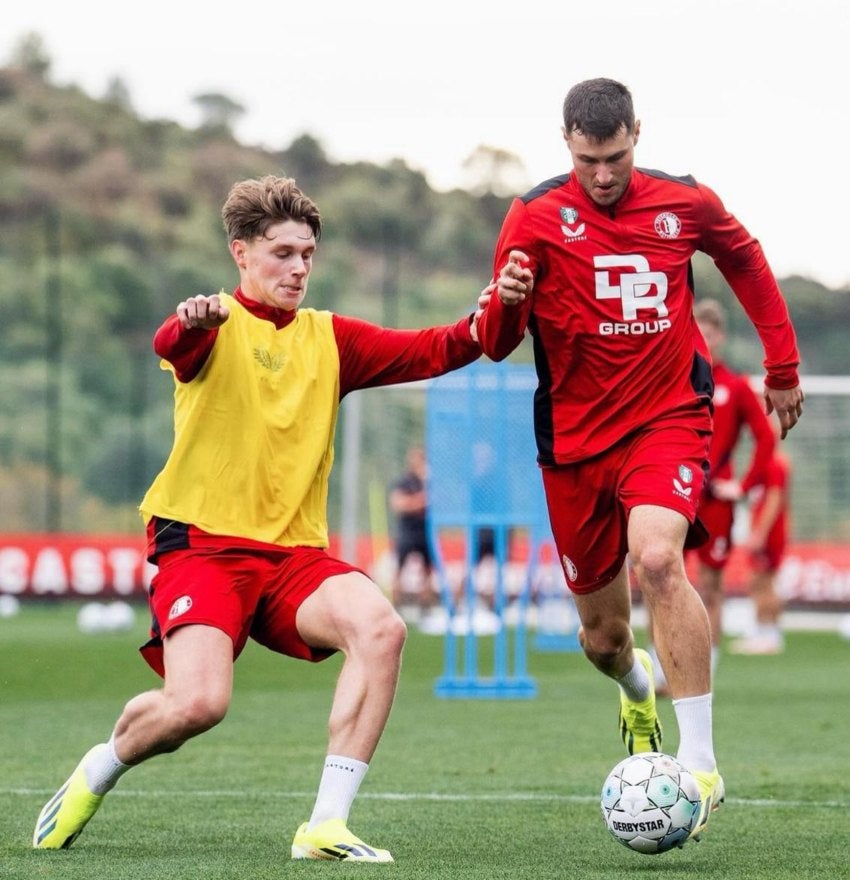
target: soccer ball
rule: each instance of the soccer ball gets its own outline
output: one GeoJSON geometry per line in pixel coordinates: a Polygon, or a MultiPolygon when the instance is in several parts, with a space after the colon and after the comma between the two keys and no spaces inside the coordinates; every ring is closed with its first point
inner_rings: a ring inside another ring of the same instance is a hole
{"type": "Polygon", "coordinates": [[[654,752],[636,754],[623,760],[611,770],[603,786],[601,800],[602,815],[608,829],[615,839],[628,848],[646,854],[658,854],[684,844],[699,815],[700,797],[698,785],[692,774],[670,755],[654,752]]]}

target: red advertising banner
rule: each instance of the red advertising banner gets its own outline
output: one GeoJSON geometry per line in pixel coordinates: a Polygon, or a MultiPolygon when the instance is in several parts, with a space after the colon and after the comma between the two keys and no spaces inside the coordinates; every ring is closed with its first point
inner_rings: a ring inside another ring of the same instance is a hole
{"type": "Polygon", "coordinates": [[[144,596],[155,569],[144,559],[145,535],[7,534],[0,534],[0,593],[23,597],[87,598],[144,596]]]}
{"type": "MultiPolygon", "coordinates": [[[[70,598],[144,598],[156,568],[145,561],[145,535],[7,534],[0,534],[0,593],[21,597],[70,598]]],[[[790,543],[776,581],[777,591],[789,605],[843,609],[850,608],[850,545],[832,542],[790,543]]],[[[745,551],[738,549],[733,552],[725,574],[726,591],[732,595],[746,595],[749,570],[745,551]]],[[[369,535],[358,540],[356,563],[368,571],[372,568],[375,545],[369,535]]],[[[511,540],[511,561],[523,563],[528,555],[524,540],[511,540]]],[[[462,560],[464,556],[462,541],[449,542],[444,551],[451,561],[462,560]]],[[[338,541],[334,535],[329,552],[339,554],[338,541]]]]}
{"type": "MultiPolygon", "coordinates": [[[[775,580],[777,594],[791,607],[814,607],[842,609],[850,608],[850,545],[832,542],[790,543],[775,580]]],[[[750,575],[746,551],[736,548],[733,552],[725,573],[726,593],[734,595],[746,595],[747,583],[750,575]]]]}

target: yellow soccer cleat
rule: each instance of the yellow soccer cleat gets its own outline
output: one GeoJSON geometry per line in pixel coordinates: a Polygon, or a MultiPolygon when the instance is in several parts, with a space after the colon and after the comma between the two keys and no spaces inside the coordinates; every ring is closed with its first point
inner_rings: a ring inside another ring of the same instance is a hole
{"type": "Polygon", "coordinates": [[[639,702],[634,702],[628,699],[621,689],[620,696],[619,728],[621,736],[630,755],[647,752],[662,752],[662,728],[657,714],[652,659],[646,650],[635,648],[634,653],[649,675],[651,692],[649,697],[639,702]]]}
{"type": "Polygon", "coordinates": [[[711,813],[717,810],[725,798],[725,788],[723,780],[716,768],[714,771],[690,771],[699,786],[701,803],[698,818],[688,838],[698,842],[707,825],[711,813]]]}
{"type": "Polygon", "coordinates": [[[44,849],[68,849],[100,806],[105,796],[93,794],[89,789],[83,767],[87,759],[95,750],[104,748],[105,744],[99,744],[86,754],[67,781],[42,809],[38,818],[33,836],[33,847],[44,849]]]}
{"type": "Polygon", "coordinates": [[[292,859],[340,860],[358,862],[374,862],[387,863],[395,861],[389,851],[369,846],[349,831],[344,821],[340,819],[332,819],[321,823],[309,831],[307,822],[301,825],[295,835],[291,851],[292,859]]]}

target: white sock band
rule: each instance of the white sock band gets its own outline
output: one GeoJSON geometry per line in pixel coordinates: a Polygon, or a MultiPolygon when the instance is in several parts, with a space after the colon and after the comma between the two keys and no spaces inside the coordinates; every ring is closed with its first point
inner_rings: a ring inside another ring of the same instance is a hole
{"type": "Polygon", "coordinates": [[[650,682],[649,675],[646,669],[635,654],[634,663],[632,669],[624,676],[617,681],[627,698],[635,702],[640,702],[646,699],[650,696],[650,682]]]}
{"type": "Polygon", "coordinates": [[[712,720],[712,693],[704,695],[673,700],[673,705],[676,715],[680,734],[679,747],[676,757],[687,769],[711,772],[716,769],[716,763],[713,745],[712,720]]]}
{"type": "Polygon", "coordinates": [[[108,742],[92,750],[85,760],[84,770],[88,787],[93,794],[100,795],[104,794],[111,790],[120,778],[131,767],[119,760],[115,751],[113,735],[108,742]]]}
{"type": "Polygon", "coordinates": [[[337,818],[347,821],[351,806],[369,765],[356,759],[334,755],[327,755],[314,808],[308,826],[311,829],[325,820],[337,818]]]}

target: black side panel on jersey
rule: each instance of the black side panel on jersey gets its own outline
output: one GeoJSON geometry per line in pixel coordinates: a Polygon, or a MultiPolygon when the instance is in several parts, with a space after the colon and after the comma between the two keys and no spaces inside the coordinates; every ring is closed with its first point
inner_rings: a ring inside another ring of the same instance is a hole
{"type": "Polygon", "coordinates": [[[568,173],[551,178],[538,184],[524,195],[519,198],[525,205],[552,190],[561,187],[569,180],[570,174],[568,173]]]}
{"type": "Polygon", "coordinates": [[[699,398],[706,403],[712,413],[713,411],[713,404],[712,400],[714,392],[714,385],[711,365],[703,356],[700,352],[695,352],[691,370],[690,379],[692,387],[699,398]]]}
{"type": "Polygon", "coordinates": [[[533,415],[536,445],[538,450],[538,463],[543,466],[555,465],[554,452],[554,435],[551,390],[551,373],[544,348],[539,342],[539,337],[536,331],[533,313],[529,320],[529,328],[532,338],[535,363],[538,380],[538,386],[535,390],[534,397],[534,411],[533,415]]]}
{"type": "Polygon", "coordinates": [[[654,169],[638,168],[638,170],[647,175],[655,178],[678,183],[692,187],[696,187],[698,182],[690,175],[676,176],[654,169]]]}

